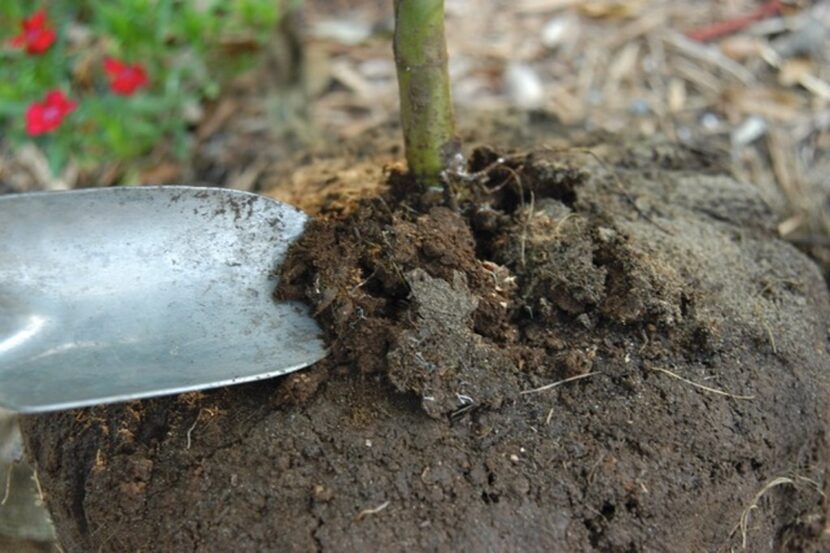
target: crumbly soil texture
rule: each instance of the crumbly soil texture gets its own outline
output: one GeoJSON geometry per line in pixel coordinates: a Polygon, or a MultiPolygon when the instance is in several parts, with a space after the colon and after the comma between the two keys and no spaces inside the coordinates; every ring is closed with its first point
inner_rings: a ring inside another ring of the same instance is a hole
{"type": "Polygon", "coordinates": [[[279,295],[307,302],[329,337],[331,356],[316,366],[281,379],[219,390],[27,418],[23,421],[26,443],[66,552],[301,551],[796,551],[819,550],[826,525],[828,354],[830,307],[826,285],[813,263],[774,235],[774,216],[754,188],[724,175],[705,151],[640,141],[514,154],[481,148],[471,158],[468,174],[453,178],[453,210],[440,190],[405,195],[405,178],[392,174],[387,192],[315,219],[283,268],[279,295]]]}

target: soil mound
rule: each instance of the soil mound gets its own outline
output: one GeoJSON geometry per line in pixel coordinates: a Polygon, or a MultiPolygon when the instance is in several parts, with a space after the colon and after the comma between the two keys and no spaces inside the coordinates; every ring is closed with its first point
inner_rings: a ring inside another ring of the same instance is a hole
{"type": "Polygon", "coordinates": [[[390,193],[313,223],[284,269],[280,295],[310,302],[331,340],[331,357],[314,368],[268,383],[25,419],[27,441],[66,551],[351,551],[642,551],[801,550],[816,547],[826,521],[822,496],[828,463],[825,437],[830,307],[826,286],[817,268],[794,248],[774,238],[772,213],[753,188],[719,173],[704,152],[650,143],[503,156],[487,148],[475,152],[469,176],[459,177],[459,210],[443,208],[440,195],[427,190],[417,201],[397,202],[396,176],[390,193]]]}

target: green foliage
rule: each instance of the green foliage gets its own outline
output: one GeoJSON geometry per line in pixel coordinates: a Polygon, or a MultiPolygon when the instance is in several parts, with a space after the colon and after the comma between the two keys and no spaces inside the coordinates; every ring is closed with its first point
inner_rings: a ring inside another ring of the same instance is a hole
{"type": "Polygon", "coordinates": [[[46,152],[54,171],[58,170],[71,158],[83,167],[95,166],[103,162],[136,160],[163,142],[181,155],[186,155],[190,139],[185,113],[217,95],[223,82],[256,63],[258,50],[278,24],[282,5],[280,0],[56,0],[35,4],[29,0],[1,0],[0,8],[0,134],[15,146],[33,140],[46,152]],[[61,89],[78,103],[78,107],[55,132],[31,138],[25,131],[25,111],[32,102],[40,101],[46,92],[53,89],[61,89]],[[46,10],[49,26],[57,30],[57,41],[43,55],[32,55],[9,45],[10,39],[20,33],[20,21],[41,7],[46,10]],[[149,75],[150,85],[131,96],[119,96],[112,93],[102,63],[107,56],[143,65],[149,75]],[[247,46],[236,53],[224,43],[242,39],[247,46]]]}

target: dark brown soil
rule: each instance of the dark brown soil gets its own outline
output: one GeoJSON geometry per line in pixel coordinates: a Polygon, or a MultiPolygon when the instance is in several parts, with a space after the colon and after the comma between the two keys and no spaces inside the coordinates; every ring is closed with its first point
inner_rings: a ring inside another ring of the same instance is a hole
{"type": "Polygon", "coordinates": [[[822,495],[829,461],[825,432],[828,390],[830,300],[821,274],[808,259],[772,235],[773,215],[753,188],[719,174],[707,153],[641,142],[625,146],[596,144],[589,150],[545,151],[506,157],[481,149],[471,162],[478,177],[461,197],[459,213],[440,206],[440,194],[427,192],[409,207],[398,207],[394,193],[367,201],[312,225],[285,268],[281,294],[310,302],[331,340],[331,356],[319,366],[273,382],[24,419],[26,439],[66,552],[83,551],[661,551],[730,551],[789,551],[818,550],[826,518],[822,495]],[[741,514],[755,503],[744,529],[741,514]]]}

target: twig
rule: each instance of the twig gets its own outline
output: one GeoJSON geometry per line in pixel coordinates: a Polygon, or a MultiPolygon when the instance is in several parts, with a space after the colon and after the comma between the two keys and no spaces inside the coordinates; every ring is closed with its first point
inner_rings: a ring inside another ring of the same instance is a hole
{"type": "Polygon", "coordinates": [[[755,82],[755,77],[750,71],[740,64],[729,58],[718,50],[713,48],[691,40],[679,33],[671,31],[666,31],[661,35],[664,41],[682,54],[697,60],[719,68],[726,74],[734,78],[742,84],[749,86],[755,82]]]}
{"type": "Polygon", "coordinates": [[[538,388],[528,390],[520,391],[521,395],[536,393],[552,389],[564,384],[576,381],[590,377],[594,375],[599,374],[599,371],[592,372],[567,378],[562,380],[551,383],[538,388]]]}
{"type": "Polygon", "coordinates": [[[738,32],[753,23],[773,16],[781,12],[782,4],[781,0],[770,0],[752,12],[748,14],[729,19],[716,22],[694,29],[686,33],[687,37],[693,40],[701,42],[708,42],[738,32]]]}
{"type": "Polygon", "coordinates": [[[734,394],[718,389],[703,385],[687,379],[673,372],[666,369],[654,367],[647,367],[651,370],[661,372],[690,385],[697,388],[711,393],[728,397],[740,400],[751,400],[755,399],[755,396],[741,395],[734,394]]]}
{"type": "Polygon", "coordinates": [[[667,26],[667,10],[654,7],[641,17],[637,18],[631,23],[620,27],[618,31],[614,33],[604,45],[607,52],[613,52],[617,50],[622,46],[630,42],[638,39],[658,28],[667,26]]]}
{"type": "Polygon", "coordinates": [[[355,517],[358,522],[367,516],[379,513],[385,509],[389,506],[390,502],[389,500],[385,501],[385,502],[374,508],[366,509],[362,511],[355,517]]]}

